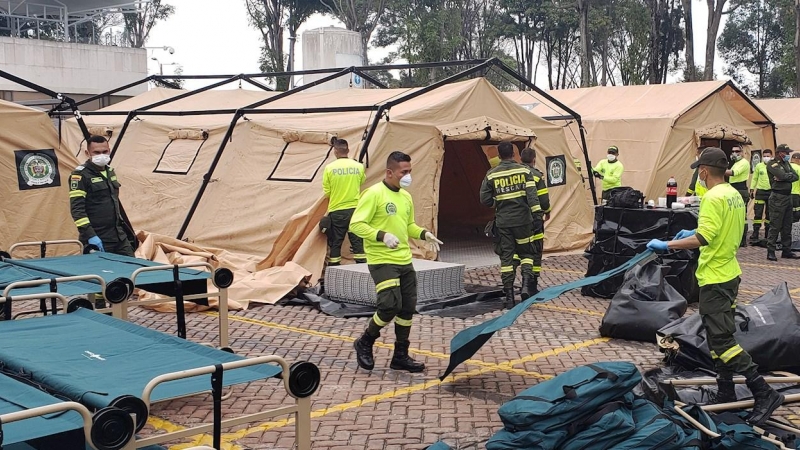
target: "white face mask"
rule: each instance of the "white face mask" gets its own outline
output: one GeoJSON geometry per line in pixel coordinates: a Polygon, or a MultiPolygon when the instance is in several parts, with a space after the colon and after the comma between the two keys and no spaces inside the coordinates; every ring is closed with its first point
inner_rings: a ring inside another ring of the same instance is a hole
{"type": "Polygon", "coordinates": [[[700,180],[699,173],[698,174],[698,182],[703,189],[707,189],[706,181],[701,179],[700,180]]]}
{"type": "Polygon", "coordinates": [[[616,155],[612,154],[608,154],[607,157],[608,161],[610,162],[614,162],[616,159],[616,155]]]}
{"type": "Polygon", "coordinates": [[[107,154],[99,154],[98,155],[94,155],[91,159],[92,163],[100,167],[105,167],[110,161],[110,156],[107,154]]]}
{"type": "Polygon", "coordinates": [[[399,181],[400,186],[404,188],[406,188],[410,186],[412,182],[412,179],[411,174],[405,174],[399,181]]]}
{"type": "Polygon", "coordinates": [[[770,162],[772,159],[772,158],[768,156],[764,156],[763,158],[763,162],[766,163],[770,162]]]}

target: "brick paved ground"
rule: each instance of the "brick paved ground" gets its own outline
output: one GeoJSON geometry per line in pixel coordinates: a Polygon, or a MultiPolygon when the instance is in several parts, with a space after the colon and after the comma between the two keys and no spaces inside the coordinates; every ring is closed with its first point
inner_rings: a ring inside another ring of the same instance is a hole
{"type": "MultiPolygon", "coordinates": [[[[460,448],[479,448],[501,426],[497,412],[499,405],[527,387],[579,365],[602,360],[630,360],[644,370],[661,365],[661,355],[653,344],[602,339],[597,330],[608,301],[586,297],[575,291],[526,312],[514,326],[496,334],[469,363],[456,369],[454,376],[440,383],[437,377],[446,367],[450,338],[461,329],[500,314],[496,312],[465,320],[424,315],[414,317],[412,352],[429,367],[424,374],[406,374],[388,369],[392,331],[380,338],[376,351],[376,368],[371,374],[357,369],[351,342],[362,332],[366,319],[338,319],[304,307],[259,306],[231,315],[232,347],[247,355],[276,354],[292,360],[308,360],[318,365],[323,375],[322,386],[313,399],[313,449],[422,449],[441,438],[460,448]]],[[[767,264],[764,249],[747,247],[739,253],[744,273],[740,299],[747,302],[785,280],[795,294],[800,293],[800,263],[786,260],[767,264]]],[[[156,405],[144,435],[211,420],[211,405],[207,395],[156,405]]],[[[294,428],[285,422],[273,422],[226,430],[226,448],[251,449],[289,449],[293,447],[294,428]]],[[[274,381],[255,383],[236,392],[223,408],[226,413],[252,412],[287,401],[285,392],[274,381]]],[[[541,285],[546,286],[583,278],[587,262],[579,255],[546,258],[541,285]]],[[[213,341],[216,337],[216,318],[209,314],[191,314],[188,323],[191,339],[213,341]]],[[[174,332],[173,316],[137,309],[132,315],[134,322],[167,332],[174,332]]],[[[498,267],[468,270],[465,281],[474,284],[496,285],[499,281],[498,267]]],[[[795,421],[800,407],[782,407],[779,414],[795,421]]],[[[188,440],[171,448],[185,448],[188,440]]]]}

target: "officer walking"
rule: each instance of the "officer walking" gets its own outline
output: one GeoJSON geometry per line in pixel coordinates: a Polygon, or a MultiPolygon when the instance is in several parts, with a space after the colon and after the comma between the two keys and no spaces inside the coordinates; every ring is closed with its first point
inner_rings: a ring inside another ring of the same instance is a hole
{"type": "Polygon", "coordinates": [[[602,200],[609,200],[609,191],[614,188],[622,186],[621,179],[624,168],[622,164],[618,159],[619,149],[615,146],[610,146],[607,151],[607,158],[601,161],[593,168],[594,176],[602,180],[602,200]]]}
{"type": "Polygon", "coordinates": [[[762,161],[757,164],[754,169],[751,183],[750,198],[754,200],[753,232],[750,240],[751,244],[755,244],[759,242],[760,229],[763,224],[765,228],[765,238],[768,237],[770,229],[769,210],[768,206],[771,190],[770,177],[767,172],[767,165],[772,159],[772,152],[769,148],[762,151],[762,161]]]}
{"type": "MultiPolygon", "coordinates": [[[[745,204],[745,211],[747,208],[747,204],[749,200],[749,193],[747,183],[750,173],[750,164],[749,159],[743,157],[743,151],[741,147],[737,146],[732,148],[730,160],[734,163],[730,169],[726,170],[725,175],[729,177],[729,184],[740,193],[745,204]]],[[[740,244],[741,247],[746,247],[747,229],[747,225],[745,222],[740,244]]]]}
{"type": "Polygon", "coordinates": [[[741,272],[736,256],[746,215],[745,204],[739,192],[724,180],[728,160],[721,148],[708,147],[691,168],[699,168],[699,182],[709,188],[701,200],[697,230],[681,230],[672,241],[667,242],[654,239],[648,243],[647,248],[659,252],[674,250],[701,248],[696,273],[699,288],[699,308],[702,322],[706,330],[710,352],[716,368],[718,389],[717,403],[733,402],[737,400],[733,378],[734,373],[743,374],[756,402],[746,421],[759,426],[784,402],[784,396],[775,391],[758,372],[757,367],[748,353],[737,342],[734,336],[736,329],[734,317],[741,272]]]}
{"type": "Polygon", "coordinates": [[[769,201],[769,215],[772,226],[770,230],[767,243],[768,250],[767,259],[771,261],[777,261],[775,253],[777,239],[779,234],[781,235],[782,252],[780,257],[792,259],[798,258],[791,252],[791,236],[793,207],[791,197],[792,183],[798,180],[798,175],[792,168],[790,162],[790,154],[792,150],[785,144],[780,144],[776,150],[776,159],[767,164],[767,169],[770,179],[772,192],[769,201]]]}
{"type": "Polygon", "coordinates": [[[495,167],[488,171],[480,189],[480,200],[482,204],[495,208],[496,225],[498,230],[502,281],[507,304],[514,305],[514,283],[515,277],[514,258],[515,252],[521,260],[523,298],[536,290],[533,271],[534,253],[533,213],[540,213],[541,209],[532,172],[529,167],[517,163],[513,160],[514,146],[511,142],[501,142],[498,146],[498,151],[501,162],[495,167]]]}
{"type": "Polygon", "coordinates": [[[384,180],[365,190],[361,195],[350,223],[350,230],[358,236],[364,239],[369,271],[376,287],[377,297],[377,310],[370,320],[364,334],[354,343],[358,365],[367,370],[372,370],[374,366],[373,345],[381,330],[394,319],[396,340],[390,368],[412,372],[421,372],[426,366],[411,358],[408,353],[410,332],[417,301],[417,280],[408,239],[413,238],[427,241],[438,253],[441,242],[432,233],[416,225],[412,197],[405,189],[411,185],[411,157],[403,152],[395,151],[390,154],[387,160],[384,180]]]}
{"type": "Polygon", "coordinates": [[[530,296],[539,292],[538,287],[538,278],[541,276],[544,233],[544,223],[550,219],[551,207],[549,193],[543,173],[535,168],[536,157],[536,153],[533,148],[527,147],[521,153],[521,162],[530,167],[533,177],[539,202],[539,206],[538,210],[533,210],[537,207],[532,207],[532,217],[533,249],[534,253],[533,260],[533,272],[532,291],[527,292],[530,296]]]}
{"type": "Polygon", "coordinates": [[[120,184],[113,168],[107,165],[110,161],[110,147],[105,137],[94,135],[89,137],[85,154],[88,160],[73,171],[70,176],[69,194],[71,213],[79,232],[79,238],[84,245],[92,245],[101,251],[134,257],[134,248],[128,238],[121,212],[119,197],[120,184]]]}
{"type": "Polygon", "coordinates": [[[341,247],[347,234],[351,244],[351,250],[356,263],[367,263],[363,247],[363,240],[352,232],[348,232],[352,215],[357,204],[361,186],[366,179],[364,165],[348,157],[349,148],[347,140],[334,138],[334,152],[336,159],[325,167],[323,175],[323,194],[329,198],[328,213],[330,224],[327,235],[330,250],[327,262],[329,266],[336,266],[341,264],[341,247]]]}

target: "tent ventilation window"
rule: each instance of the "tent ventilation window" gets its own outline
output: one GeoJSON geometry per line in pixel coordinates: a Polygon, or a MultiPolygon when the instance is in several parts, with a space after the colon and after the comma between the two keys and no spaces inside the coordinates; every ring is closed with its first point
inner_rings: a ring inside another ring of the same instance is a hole
{"type": "Polygon", "coordinates": [[[189,171],[194,163],[200,150],[205,142],[208,138],[208,132],[205,130],[175,130],[169,133],[170,142],[165,147],[153,172],[156,173],[182,175],[186,175],[189,171]]]}
{"type": "Polygon", "coordinates": [[[286,132],[283,137],[286,143],[274,168],[266,179],[270,181],[301,182],[312,182],[324,164],[328,159],[333,149],[332,142],[333,134],[310,132],[303,133],[295,132],[286,132]]]}

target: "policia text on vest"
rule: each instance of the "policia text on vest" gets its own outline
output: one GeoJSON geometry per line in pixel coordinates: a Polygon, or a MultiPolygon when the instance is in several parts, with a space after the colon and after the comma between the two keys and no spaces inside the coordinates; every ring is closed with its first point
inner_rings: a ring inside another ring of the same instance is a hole
{"type": "Polygon", "coordinates": [[[327,234],[329,250],[328,265],[334,266],[341,264],[341,249],[346,235],[349,238],[354,259],[357,264],[366,262],[362,239],[352,232],[348,232],[351,219],[359,198],[360,189],[366,178],[364,165],[348,157],[349,149],[347,141],[334,138],[334,152],[337,159],[326,166],[323,173],[323,194],[329,198],[327,234]]]}

